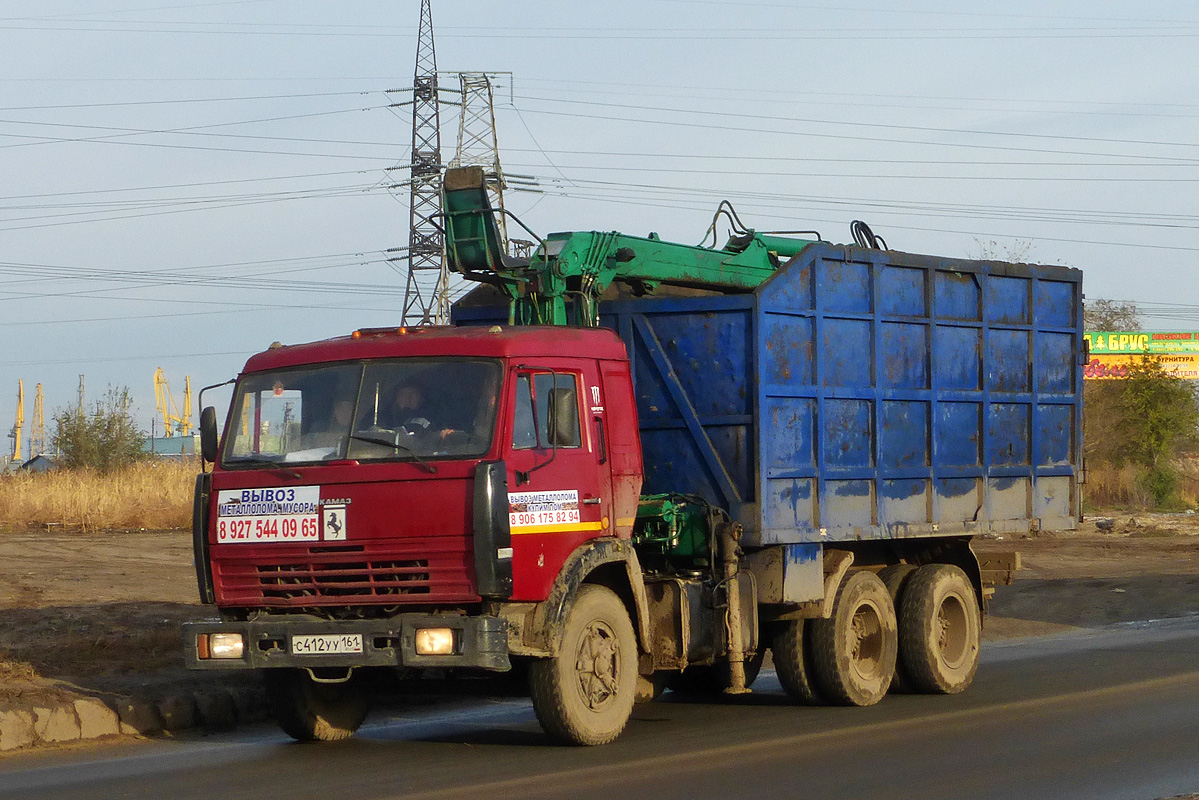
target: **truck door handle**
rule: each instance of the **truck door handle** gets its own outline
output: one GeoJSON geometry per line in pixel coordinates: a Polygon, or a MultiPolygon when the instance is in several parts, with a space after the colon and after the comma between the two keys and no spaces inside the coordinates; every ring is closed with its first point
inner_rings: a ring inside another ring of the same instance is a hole
{"type": "Polygon", "coordinates": [[[601,498],[597,497],[587,498],[583,499],[582,504],[585,505],[599,505],[601,502],[601,498]]]}

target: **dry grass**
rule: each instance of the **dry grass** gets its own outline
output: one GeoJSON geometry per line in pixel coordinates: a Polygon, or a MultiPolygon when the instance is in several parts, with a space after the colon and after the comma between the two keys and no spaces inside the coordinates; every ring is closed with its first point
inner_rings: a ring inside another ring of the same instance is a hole
{"type": "MultiPolygon", "coordinates": [[[[1144,510],[1155,508],[1153,496],[1137,479],[1137,469],[1129,465],[1119,468],[1104,464],[1091,464],[1087,470],[1087,483],[1084,488],[1084,498],[1088,506],[1095,508],[1144,510]]],[[[1184,506],[1193,507],[1199,505],[1199,463],[1190,458],[1182,458],[1173,462],[1179,476],[1177,498],[1184,506]]]]}
{"type": "Polygon", "coordinates": [[[107,474],[83,470],[59,470],[42,473],[22,473],[0,476],[0,526],[11,529],[33,529],[56,525],[79,530],[162,529],[190,527],[192,496],[198,466],[197,462],[155,461],[135,465],[107,474]]]}
{"type": "Polygon", "coordinates": [[[1100,508],[1147,508],[1153,505],[1153,496],[1139,485],[1135,468],[1131,466],[1117,467],[1105,464],[1088,466],[1086,476],[1087,482],[1084,488],[1084,497],[1089,505],[1100,508]]]}

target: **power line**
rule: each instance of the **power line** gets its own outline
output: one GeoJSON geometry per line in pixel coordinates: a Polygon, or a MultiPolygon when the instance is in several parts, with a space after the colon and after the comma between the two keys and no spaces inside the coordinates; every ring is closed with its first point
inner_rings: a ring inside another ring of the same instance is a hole
{"type": "Polygon", "coordinates": [[[113,212],[106,216],[86,219],[75,219],[10,226],[6,227],[0,224],[0,231],[27,230],[68,225],[136,219],[192,212],[243,207],[268,203],[301,200],[355,197],[364,196],[367,192],[376,191],[381,188],[372,186],[368,189],[324,193],[317,191],[309,191],[301,193],[292,193],[282,197],[270,197],[240,201],[232,201],[206,204],[200,207],[170,208],[161,210],[132,213],[113,212]]]}
{"type": "MultiPolygon", "coordinates": [[[[639,119],[625,116],[620,119],[621,123],[638,123],[654,125],[668,125],[673,128],[692,128],[716,131],[730,131],[791,136],[807,138],[890,144],[909,144],[932,147],[1064,155],[1094,156],[1176,162],[1178,158],[1174,157],[1080,151],[955,142],[936,142],[914,139],[902,139],[891,137],[874,137],[841,133],[823,133],[728,125],[715,125],[672,120],[639,119]]],[[[612,122],[612,116],[539,109],[524,109],[525,113],[607,121],[612,122]]]]}
{"type": "MultiPolygon", "coordinates": [[[[94,125],[78,123],[60,123],[37,121],[0,119],[0,124],[113,131],[113,133],[92,137],[37,137],[40,141],[0,145],[4,149],[62,142],[112,142],[126,137],[152,135],[190,135],[226,138],[264,138],[260,136],[245,134],[211,133],[213,128],[286,121],[376,110],[385,106],[374,106],[365,108],[344,109],[288,115],[248,120],[239,120],[167,129],[144,129],[94,125]]],[[[0,134],[9,138],[34,138],[17,134],[0,134]]],[[[284,137],[267,137],[279,139],[284,137]]]]}
{"type": "MultiPolygon", "coordinates": [[[[1060,141],[1073,141],[1104,144],[1123,144],[1158,147],[1199,148],[1199,142],[1169,142],[1033,133],[1014,131],[994,131],[948,128],[933,126],[809,118],[676,108],[553,98],[521,95],[520,99],[533,101],[627,110],[646,111],[741,120],[758,120],[807,124],[827,125],[836,127],[865,128],[929,133],[1060,141]]],[[[1111,157],[1146,159],[1157,159],[1161,157],[1136,154],[1115,154],[1111,157]]],[[[957,143],[937,142],[941,146],[968,146],[957,143]]],[[[1033,152],[1061,152],[1053,150],[1033,152]]],[[[1020,148],[995,148],[1000,149],[1024,149],[1020,148]]],[[[927,142],[916,142],[922,144],[932,144],[927,142]]]]}
{"type": "MultiPolygon", "coordinates": [[[[1137,27],[1126,25],[1047,29],[1041,26],[1026,28],[932,28],[921,26],[906,29],[890,27],[872,33],[858,28],[805,26],[804,35],[818,35],[824,43],[844,39],[854,41],[957,41],[980,40],[1013,41],[1168,39],[1192,39],[1199,33],[1179,29],[1181,22],[1137,27]]],[[[299,30],[275,23],[270,27],[250,27],[254,23],[191,23],[192,28],[181,22],[125,21],[119,24],[81,20],[64,20],[62,25],[0,23],[0,29],[24,31],[67,31],[83,33],[106,33],[271,36],[330,38],[412,38],[411,30],[381,30],[376,26],[363,26],[358,29],[328,30],[329,26],[321,25],[318,30],[299,30]]],[[[753,29],[658,28],[631,33],[628,28],[593,29],[555,28],[551,41],[683,41],[795,41],[795,33],[788,27],[769,29],[753,29]]],[[[447,28],[442,34],[457,39],[488,39],[532,40],[545,44],[548,30],[542,27],[505,28],[488,26],[473,28],[447,28]]]]}
{"type": "Polygon", "coordinates": [[[270,176],[255,178],[230,179],[215,181],[198,181],[182,183],[106,189],[76,190],[65,192],[42,193],[19,195],[0,196],[0,202],[29,199],[105,194],[127,192],[131,193],[169,189],[192,188],[249,183],[277,181],[364,174],[367,170],[342,170],[325,172],[280,176],[270,176]]]}
{"type": "Polygon", "coordinates": [[[360,96],[373,93],[369,91],[309,93],[278,95],[264,95],[206,98],[178,98],[162,100],[59,104],[27,106],[12,106],[0,107],[0,112],[39,110],[63,110],[74,109],[178,105],[271,100],[296,99],[306,99],[324,97],[360,96]]]}
{"type": "Polygon", "coordinates": [[[17,366],[30,366],[103,363],[140,361],[150,361],[162,359],[189,358],[205,358],[235,356],[240,356],[244,357],[253,353],[252,349],[216,352],[210,351],[195,353],[156,354],[146,355],[102,357],[89,356],[61,359],[44,359],[8,361],[0,362],[0,366],[12,367],[17,366]]]}
{"type": "MultiPolygon", "coordinates": [[[[916,173],[886,174],[877,173],[855,174],[844,172],[793,172],[740,169],[729,170],[584,164],[559,164],[553,164],[556,168],[603,172],[618,172],[726,176],[734,177],[816,178],[929,181],[1000,181],[1060,183],[1078,182],[1091,183],[1199,183],[1199,175],[1192,177],[1117,176],[1113,175],[1093,176],[1061,176],[1045,175],[916,173]]],[[[530,163],[515,163],[516,168],[534,169],[543,165],[530,163]]],[[[1181,165],[1152,165],[1161,167],[1172,166],[1199,167],[1197,163],[1181,165]]],[[[987,165],[1000,167],[1013,166],[1002,162],[996,162],[987,165]]],[[[853,166],[858,162],[846,160],[847,165],[853,166]]],[[[1068,167],[1075,165],[1064,164],[1056,166],[1068,167]]]]}

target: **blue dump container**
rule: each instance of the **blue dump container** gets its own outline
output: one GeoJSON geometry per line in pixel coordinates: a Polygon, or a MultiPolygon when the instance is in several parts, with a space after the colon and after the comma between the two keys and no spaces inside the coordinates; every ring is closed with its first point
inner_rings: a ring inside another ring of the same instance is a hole
{"type": "MultiPolygon", "coordinates": [[[[635,383],[645,466],[644,493],[692,492],[725,509],[744,526],[744,544],[753,546],[1073,528],[1079,515],[1082,431],[1082,272],[1070,268],[942,258],[819,243],[808,246],[750,294],[625,299],[601,304],[601,323],[617,330],[628,346],[635,383]]],[[[457,307],[454,319],[467,324],[503,320],[506,310],[457,307]]]]}

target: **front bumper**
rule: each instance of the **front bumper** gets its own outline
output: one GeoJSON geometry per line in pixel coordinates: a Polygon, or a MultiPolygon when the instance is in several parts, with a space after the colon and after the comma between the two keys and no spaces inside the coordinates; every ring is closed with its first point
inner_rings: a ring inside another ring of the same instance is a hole
{"type": "Polygon", "coordinates": [[[509,670],[506,622],[498,617],[415,614],[402,614],[388,619],[333,621],[305,615],[281,615],[240,622],[204,621],[185,623],[183,629],[185,663],[190,670],[230,670],[268,668],[373,667],[443,668],[462,667],[499,671],[509,670]],[[350,654],[301,654],[292,652],[292,635],[324,635],[362,634],[363,652],[350,654]],[[240,633],[245,644],[241,658],[201,658],[197,642],[199,634],[240,633]],[[416,632],[423,628],[451,628],[454,632],[455,646],[452,655],[419,655],[416,651],[416,632]]]}

